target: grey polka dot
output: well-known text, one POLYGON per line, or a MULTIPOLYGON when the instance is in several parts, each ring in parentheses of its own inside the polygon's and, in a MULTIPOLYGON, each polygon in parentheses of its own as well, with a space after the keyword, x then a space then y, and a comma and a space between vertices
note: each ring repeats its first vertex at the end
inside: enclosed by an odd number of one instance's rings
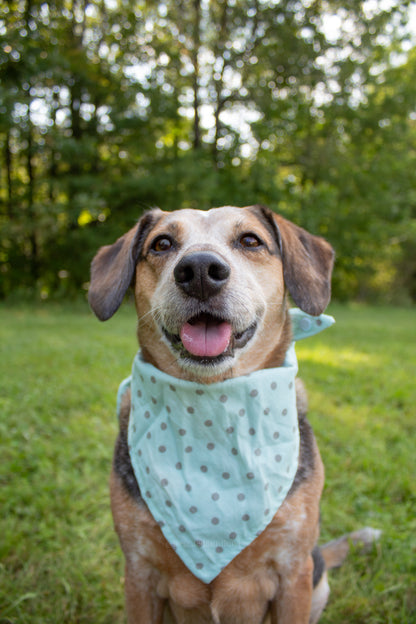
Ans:
POLYGON ((156 380, 154 376, 151 376, 150 379, 153 384, 157 383, 156 382, 156 380))
POLYGON ((241 417, 245 415, 246 412, 245 409, 241 408, 243 409, 240 409, 239 414, 241 417))
POLYGON ((166 451, 166 447, 162 445, 158 447, 159 452, 161 453, 165 453, 166 451))
POLYGON ((228 480, 230 477, 230 473, 226 472, 223 472, 222 474, 222 478, 226 480, 228 480))
POLYGON ((167 428, 167 424, 164 422, 162 422, 160 426, 161 430, 165 431, 167 428))
POLYGON ((250 472, 248 473, 246 474, 248 475, 246 475, 249 480, 255 479, 254 478, 254 473, 250 472))
POLYGON ((265 509, 264 514, 265 516, 269 515, 270 511, 269 509, 265 509))
POLYGON ((189 509, 190 513, 195 514, 197 511, 197 507, 193 506, 192 505, 189 509))
POLYGON ((170 500, 166 500, 165 503, 167 507, 172 507, 172 502, 170 500))
POLYGON ((152 403, 156 405, 157 403, 157 399, 155 397, 151 397, 151 399, 152 403))
POLYGON ((209 450, 213 450, 215 448, 215 444, 213 443, 208 443, 207 445, 207 449, 209 450))
POLYGON ((249 514, 245 514, 242 516, 242 520, 246 522, 250 519, 250 518, 249 514))
POLYGON ((220 497, 218 493, 216 492, 212 494, 211 498, 215 501, 219 500, 220 497))
POLYGON ((236 448, 232 448, 231 451, 232 454, 236 456, 237 454, 238 456, 238 450, 236 448))
POLYGON ((146 439, 151 439, 151 434, 149 431, 146 436, 148 438, 146 439))
POLYGON ((177 550, 177 546, 174 544, 170 544, 171 548, 175 551, 177 550))
POLYGON ((199 570, 203 569, 204 565, 203 567, 203 563, 198 562, 197 564, 196 562, 196 568, 199 570))
POLYGON ((249 434, 253 436, 253 434, 254 436, 256 432, 254 428, 250 428, 249 430, 249 434))
POLYGON ((229 535, 229 539, 233 540, 236 539, 237 535, 235 532, 231 532, 229 535))
POLYGON ((171 391, 176 392, 176 387, 174 385, 170 384, 169 387, 171 390, 171 391))
POLYGON ((281 484, 278 489, 278 493, 281 493, 283 489, 283 487, 281 484))
POLYGON ((137 396, 140 397, 142 397, 142 391, 140 390, 137 391, 137 396))
POLYGON ((234 431, 234 427, 231 426, 227 428, 226 431, 227 434, 232 434, 234 431))
POLYGON ((181 462, 177 462, 175 465, 176 469, 181 470, 182 468, 182 464, 181 462))
POLYGON ((187 483, 185 486, 185 490, 188 492, 190 492, 192 490, 192 486, 191 485, 187 483))
POLYGON ((269 415, 270 411, 270 408, 266 408, 263 413, 265 414, 263 415, 267 415, 265 416, 269 415))
POLYGON ((211 523, 214 525, 218 525, 220 521, 219 522, 219 518, 215 517, 214 516, 211 520, 211 523))
POLYGON ((161 485, 162 487, 166 487, 168 484, 168 480, 165 478, 164 477, 161 481, 161 485))
POLYGON ((246 496, 245 498, 245 494, 241 493, 240 492, 237 496, 237 498, 240 502, 241 501, 245 500, 246 496))
POLYGON ((254 453, 257 457, 261 455, 261 450, 262 449, 258 448, 254 451, 254 453))
POLYGON ((258 390, 254 389, 250 391, 250 396, 253 398, 257 396, 258 396, 258 390))
POLYGON ((264 486, 264 491, 268 491, 269 487, 269 483, 267 482, 264 486))
POLYGON ((147 466, 145 470, 147 474, 150 474, 150 468, 147 466))
POLYGON ((320 326, 322 325, 322 321, 321 319, 317 319, 316 322, 317 325, 320 326))
POLYGON ((201 472, 206 473, 208 470, 207 466, 205 465, 201 465, 200 468, 201 472))
POLYGON ((180 429, 179 430, 179 435, 182 436, 186 435, 186 430, 182 428, 180 429))
POLYGON ((185 448, 185 452, 188 453, 192 452, 192 446, 188 446, 185 448))
POLYGON ((164 521, 158 521, 157 523, 160 528, 163 528, 165 525, 164 521))
POLYGON ((168 406, 167 404, 166 409, 169 414, 171 413, 171 409, 169 405, 168 406))
POLYGON ((190 414, 194 414, 195 411, 193 407, 189 406, 187 408, 187 412, 190 414))
POLYGON ((146 491, 146 497, 151 498, 151 494, 150 491, 146 491))
POLYGON ((273 437, 276 441, 280 436, 279 431, 278 433, 276 430, 273 434, 273 437))
POLYGON ((196 394, 200 396, 204 395, 204 390, 201 389, 197 389, 196 392, 196 394))
POLYGON ((186 532, 186 529, 184 525, 180 525, 179 527, 179 531, 183 533, 186 532))
POLYGON ((288 412, 289 411, 285 408, 284 410, 283 408, 282 415, 286 416, 288 412))
POLYGON ((203 541, 201 540, 196 540, 195 543, 196 546, 200 548, 201 547, 203 546, 203 541))
POLYGON ((271 385, 271 389, 274 390, 277 388, 277 384, 276 382, 272 382, 271 385))
POLYGON ((281 463, 282 457, 280 454, 278 454, 276 455, 275 456, 275 461, 279 463, 280 461, 281 463))
POLYGON ((292 389, 293 387, 293 382, 290 382, 288 386, 289 389, 292 389))
POLYGON ((206 420, 204 423, 205 426, 207 427, 211 427, 213 424, 212 420, 206 420))
POLYGON ((224 403, 227 402, 228 398, 227 395, 221 395, 220 398, 220 402, 224 403))
POLYGON ((142 456, 142 452, 139 448, 138 452, 138 456, 141 457, 142 456))
POLYGON ((219 546, 217 547, 216 548, 216 552, 219 554, 223 552, 223 548, 219 546))
POLYGON ((149 411, 145 411, 144 416, 147 420, 148 419, 150 418, 150 413, 149 411))

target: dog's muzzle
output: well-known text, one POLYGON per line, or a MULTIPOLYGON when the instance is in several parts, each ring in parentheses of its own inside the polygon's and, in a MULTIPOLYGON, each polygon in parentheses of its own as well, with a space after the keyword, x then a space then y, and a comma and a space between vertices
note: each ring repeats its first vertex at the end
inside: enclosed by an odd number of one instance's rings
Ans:
POLYGON ((180 259, 173 271, 175 282, 187 301, 192 302, 193 313, 183 322, 177 334, 173 334, 164 329, 164 333, 172 346, 184 356, 203 363, 209 362, 233 355, 234 349, 243 347, 255 333, 257 322, 253 323, 242 331, 235 331, 232 320, 219 314, 217 304, 215 311, 211 308, 210 301, 219 296, 228 283, 231 273, 231 269, 227 262, 217 254, 210 251, 200 251, 187 254, 180 259))

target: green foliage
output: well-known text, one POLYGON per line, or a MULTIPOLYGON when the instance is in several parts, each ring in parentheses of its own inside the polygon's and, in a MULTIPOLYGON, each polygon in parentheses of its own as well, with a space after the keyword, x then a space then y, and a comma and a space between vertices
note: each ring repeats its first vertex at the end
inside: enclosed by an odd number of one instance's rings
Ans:
POLYGON ((189 206, 206 208, 227 203, 238 205, 263 202, 329 239, 338 252, 333 291, 338 298, 415 299, 415 91, 416 60, 413 34, 406 25, 414 2, 389 2, 389 8, 362 2, 339 3, 209 0, 151 2, 80 0, 61 1, 15 0, 0 5, 0 228, 1 298, 23 290, 44 296, 79 292, 87 280, 89 263, 97 247, 133 225, 145 208, 156 205, 168 210, 189 206))
MULTIPOLYGON (((45 304, 41 307, 0 307, 0 342, 4 357, 0 358, 0 429, 2 472, 0 479, 0 619, 11 624, 114 624, 123 622, 123 557, 113 529, 109 505, 108 480, 116 431, 115 398, 118 384, 129 372, 136 349, 134 309, 126 305, 109 324, 100 324, 85 307, 45 304)), ((413 341, 414 311, 395 308, 333 306, 336 325, 326 332, 297 344, 300 373, 309 391, 310 416, 326 468, 326 483, 322 504, 322 542, 368 525, 384 531, 380 543, 366 555, 355 550, 341 569, 330 573, 332 595, 321 623, 358 624, 365 621, 374 624, 411 624, 416 619, 415 566, 416 541, 414 463, 415 432, 413 422, 416 397, 413 371, 416 365, 413 341)))

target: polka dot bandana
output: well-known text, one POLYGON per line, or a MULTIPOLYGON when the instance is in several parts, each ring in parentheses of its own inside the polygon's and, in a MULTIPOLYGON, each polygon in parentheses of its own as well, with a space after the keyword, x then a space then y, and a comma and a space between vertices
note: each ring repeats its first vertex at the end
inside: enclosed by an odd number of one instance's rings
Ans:
POLYGON ((128 435, 129 450, 133 467, 143 498, 169 543, 192 573, 206 583, 212 581, 231 560, 263 531, 283 502, 293 482, 298 466, 299 434, 296 407, 295 379, 298 368, 293 344, 288 350, 283 366, 212 384, 199 384, 171 377, 145 362, 139 351, 133 363, 132 376, 120 386, 119 397, 130 386, 132 399, 128 435))

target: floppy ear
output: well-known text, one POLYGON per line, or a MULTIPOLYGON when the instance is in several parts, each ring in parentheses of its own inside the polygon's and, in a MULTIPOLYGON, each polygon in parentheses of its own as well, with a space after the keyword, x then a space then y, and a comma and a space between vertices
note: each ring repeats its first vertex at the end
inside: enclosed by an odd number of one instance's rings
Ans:
POLYGON ((88 296, 89 303, 93 311, 101 321, 107 320, 118 310, 134 276, 136 264, 138 260, 147 234, 158 219, 157 214, 160 211, 156 210, 145 214, 139 221, 137 225, 120 238, 113 244, 101 248, 92 261, 91 268, 90 286, 88 296))
POLYGON ((313 235, 263 206, 255 206, 254 208, 259 215, 272 230, 276 239, 282 256, 284 280, 294 302, 306 313, 317 316, 324 311, 329 302, 331 293, 331 278, 334 260, 334 251, 329 243, 325 239, 313 235))
POLYGON ((323 312, 330 301, 331 291, 331 278, 335 255, 332 247, 325 239, 312 235, 279 215, 273 214, 274 221, 277 225, 280 240, 279 242, 282 255, 283 271, 285 282, 294 302, 306 313, 317 316, 323 312))

